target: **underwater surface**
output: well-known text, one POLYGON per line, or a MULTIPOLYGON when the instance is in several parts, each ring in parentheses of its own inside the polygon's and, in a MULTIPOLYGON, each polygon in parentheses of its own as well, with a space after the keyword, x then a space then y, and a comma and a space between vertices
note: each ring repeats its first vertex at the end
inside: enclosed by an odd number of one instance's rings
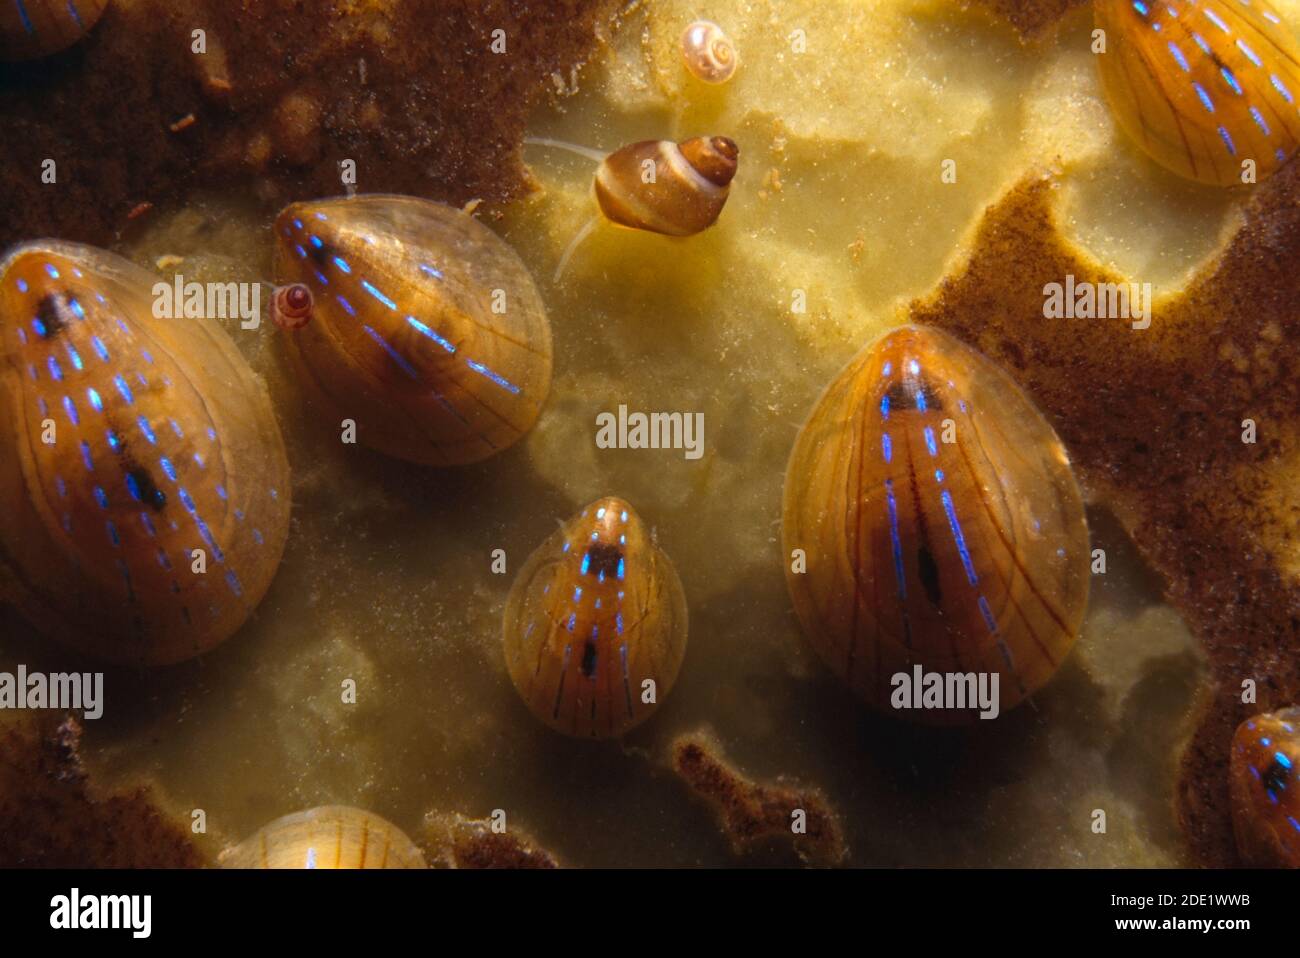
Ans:
MULTIPOLYGON (((794 440, 824 388, 863 346, 902 323, 980 248, 986 214, 1027 181, 1047 183, 1054 241, 1097 269, 1154 288, 1155 312, 1211 266, 1245 221, 1241 193, 1193 184, 1155 165, 1116 126, 1099 83, 1088 6, 1074 7, 1048 32, 1028 39, 990 7, 926 0, 663 3, 633 4, 602 21, 588 61, 552 79, 527 118, 527 135, 608 153, 635 141, 727 136, 739 147, 738 168, 716 225, 684 239, 619 228, 599 219, 554 276, 573 239, 596 214, 594 158, 536 142, 520 146, 532 192, 473 205, 472 215, 515 250, 535 282, 550 320, 554 378, 536 425, 514 445, 477 463, 434 469, 341 441, 336 420, 308 402, 270 316, 278 207, 267 190, 195 186, 155 207, 108 247, 147 270, 196 282, 264 283, 261 325, 222 324, 266 388, 288 452, 291 508, 284 556, 265 596, 239 632, 198 659, 156 669, 107 668, 104 717, 85 723, 80 749, 87 773, 105 793, 148 783, 162 813, 187 825, 195 808, 205 811, 208 833, 193 837, 205 861, 282 815, 320 805, 353 805, 381 816, 421 843, 430 813, 486 820, 496 811, 564 866, 708 866, 841 863, 858 866, 1175 866, 1195 864, 1175 810, 1181 759, 1210 695, 1206 654, 1133 530, 1134 506, 1100 469, 1077 471, 1093 549, 1105 550, 1106 572, 1093 575, 1079 639, 1047 686, 996 721, 935 729, 871 712, 827 669, 804 637, 788 591, 781 533, 783 483, 794 440), (621 739, 593 741, 558 734, 529 712, 508 674, 501 633, 512 583, 532 553, 587 504, 609 495, 629 502, 679 576, 690 621, 680 671, 656 709, 621 739), (740 844, 687 782, 675 745, 704 740, 741 778, 814 795, 843 842, 825 854, 787 836, 740 844), (600 448, 599 417, 620 410, 703 415, 702 450, 600 448), (722 24, 739 54, 735 76, 716 86, 693 77, 682 62, 681 31, 701 17, 722 24)), ((8 606, 0 610, 0 670, 85 670, 91 660, 50 643, 8 606)), ((1015 334, 995 309, 963 321, 1011 340, 1015 334)), ((1064 342, 1090 320, 1033 318, 1064 342)), ((1300 1, 1276 0, 1283 17, 1300 23, 1300 1)), ((1022 384, 1032 398, 1047 366, 1022 384)))

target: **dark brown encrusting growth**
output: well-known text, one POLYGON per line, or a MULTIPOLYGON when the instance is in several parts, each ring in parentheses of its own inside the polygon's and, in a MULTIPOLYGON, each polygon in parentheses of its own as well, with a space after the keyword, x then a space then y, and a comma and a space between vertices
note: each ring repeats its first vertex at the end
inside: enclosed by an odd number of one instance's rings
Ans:
POLYGON ((1087 4, 1089 0, 976 0, 982 5, 1001 18, 1011 23, 1025 41, 1036 41, 1048 34, 1066 14, 1075 8, 1087 4))
POLYGON ((207 862, 182 821, 175 821, 158 809, 148 788, 142 787, 123 794, 97 795, 83 768, 78 752, 82 724, 71 716, 61 723, 46 716, 11 721, 0 727, 0 868, 37 867, 66 868, 109 867, 159 868, 203 866, 207 862))
POLYGON ((713 807, 734 853, 740 855, 783 842, 789 842, 802 861, 812 866, 831 866, 843 862, 848 852, 838 816, 818 790, 787 783, 780 778, 773 784, 753 782, 727 763, 720 747, 708 733, 698 732, 680 736, 671 745, 671 767, 680 779, 696 794, 713 807), (802 809, 806 831, 795 834, 793 813, 802 809))
POLYGON ((466 818, 462 816, 429 813, 424 822, 429 839, 428 858, 435 867, 469 869, 552 869, 560 867, 551 853, 539 847, 532 838, 512 826, 504 833, 494 832, 488 820, 466 818))
POLYGON ((460 205, 473 198, 502 202, 526 190, 518 149, 527 116, 555 72, 567 74, 593 47, 595 27, 619 6, 616 0, 487 0, 469 5, 402 0, 363 4, 342 0, 230 2, 226 0, 114 0, 93 32, 65 54, 26 63, 0 65, 0 115, 5 117, 5 149, 0 156, 0 249, 20 239, 51 235, 103 245, 116 238, 140 203, 163 204, 197 187, 208 189, 257 177, 256 192, 271 208, 293 198, 340 193, 339 161, 353 159, 367 191, 419 195, 460 205), (506 53, 493 53, 492 29, 506 30, 506 53), (57 183, 42 184, 43 161, 55 160, 57 183), (195 116, 181 136, 170 129, 177 117, 195 116), (203 29, 206 53, 194 53, 196 29, 203 29))
POLYGON ((1109 505, 1167 583, 1168 595, 1203 642, 1213 669, 1206 714, 1184 755, 1177 808, 1196 861, 1220 867, 1237 863, 1229 817, 1228 760, 1234 728, 1250 714, 1300 700, 1300 587, 1295 556, 1300 545, 1300 486, 1295 480, 1300 450, 1300 353, 1287 345, 1300 341, 1300 273, 1293 265, 1300 238, 1300 167, 1293 163, 1257 188, 1245 208, 1245 223, 1219 256, 1179 294, 1155 301, 1150 329, 1133 329, 1131 319, 1044 319, 1044 286, 1049 283, 1122 281, 1062 238, 1054 218, 1052 185, 1048 178, 1027 177, 987 211, 972 243, 973 255, 930 296, 911 305, 909 320, 942 326, 1005 366, 1047 414, 1064 442, 1084 486, 1109 505), (1241 704, 1242 683, 1249 678, 1258 685, 1258 704, 1241 704), (1246 419, 1255 422, 1257 442, 1242 442, 1246 419))

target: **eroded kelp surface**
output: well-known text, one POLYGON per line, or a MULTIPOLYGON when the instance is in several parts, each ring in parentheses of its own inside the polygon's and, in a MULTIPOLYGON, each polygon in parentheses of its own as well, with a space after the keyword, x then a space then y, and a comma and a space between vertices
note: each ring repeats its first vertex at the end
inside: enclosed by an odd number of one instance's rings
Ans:
POLYGON ((0 244, 51 235, 101 244, 130 234, 139 224, 138 206, 177 203, 191 187, 221 184, 271 203, 339 193, 339 162, 354 160, 364 190, 408 193, 460 204, 474 197, 504 201, 525 189, 517 148, 529 109, 558 76, 566 76, 587 53, 616 0, 499 0, 470 4, 429 3, 418 0, 261 0, 245 4, 220 0, 114 0, 86 40, 51 59, 0 67, 0 114, 5 118, 6 148, 0 162, 0 244), (57 186, 41 181, 46 159, 56 161, 57 186), (492 51, 492 30, 505 30, 506 54, 492 51), (195 53, 198 29, 206 52, 195 53))
MULTIPOLYGON (((1296 423, 1293 337, 1294 172, 1242 196, 1177 183, 1134 150, 1114 128, 1096 80, 1087 10, 1072 4, 1005 5, 884 0, 857 3, 656 4, 623 12, 580 72, 565 11, 550 4, 520 72, 469 108, 451 78, 465 53, 423 51, 411 33, 353 32, 372 13, 305 27, 287 77, 254 62, 248 108, 142 138, 164 157, 118 176, 110 208, 48 196, 13 220, 18 231, 110 234, 147 185, 207 183, 207 167, 187 180, 173 136, 229 130, 232 189, 219 194, 176 187, 130 228, 120 251, 199 281, 250 281, 271 275, 269 223, 284 200, 338 192, 337 157, 356 154, 362 189, 400 189, 458 202, 481 196, 480 218, 514 244, 538 281, 556 332, 553 394, 534 432, 499 458, 458 471, 428 471, 339 444, 334 424, 308 421, 270 329, 230 331, 276 401, 294 474, 293 528, 282 569, 252 623, 212 656, 162 673, 109 673, 105 718, 86 725, 86 770, 116 787, 152 778, 176 821, 203 807, 215 835, 245 836, 286 811, 337 802, 370 809, 416 837, 430 807, 484 821, 497 808, 563 865, 768 863, 788 861, 788 847, 737 854, 710 810, 670 772, 674 741, 708 724, 740 779, 814 787, 840 818, 851 865, 1154 865, 1233 861, 1224 776, 1242 677, 1258 679, 1264 705, 1295 695, 1293 502, 1286 482, 1296 423), (782 476, 796 432, 825 383, 867 340, 904 320, 940 323, 1008 368, 1052 421, 1081 470, 1094 546, 1108 552, 1076 650, 1033 704, 964 732, 920 729, 865 714, 805 647, 784 588, 779 527, 782 476), (500 647, 501 619, 512 575, 561 518, 606 492, 637 502, 680 571, 691 613, 690 647, 672 698, 621 746, 570 741, 537 724, 511 689, 500 647), (531 97, 555 93, 531 114, 527 131, 605 150, 640 139, 720 134, 740 144, 741 168, 717 226, 685 242, 600 227, 576 253, 562 283, 547 282, 564 247, 592 213, 591 163, 529 146, 523 150, 537 191, 519 200, 514 161, 531 97), (421 63, 432 74, 426 91, 400 94, 435 137, 320 118, 315 139, 294 134, 311 109, 281 100, 323 70, 341 75, 339 110, 386 77, 376 108, 394 115, 400 75, 421 63), (1067 275, 1155 284, 1153 325, 1044 318, 1042 286, 1067 275), (618 408, 705 414, 705 453, 597 449, 595 415, 618 408), (705 88, 687 75, 675 44, 696 15, 719 20, 740 48, 741 66, 726 85, 705 88), (1183 747, 1198 726, 1202 698, 1211 708, 1183 762, 1181 814, 1195 857, 1189 857, 1173 808, 1183 747), (1242 418, 1258 420, 1260 443, 1240 444, 1242 418), (357 682, 356 705, 341 703, 341 682, 357 682), (496 548, 508 555, 508 575, 491 572, 496 548), (956 160, 957 183, 941 182, 943 160, 956 160), (1095 809, 1107 812, 1107 833, 1092 832, 1095 809)), ((68 670, 81 661, 49 648, 6 612, 0 666, 68 670)), ((270 3, 248 29, 278 17, 271 38, 222 32, 229 63, 250 63, 300 15, 270 3)), ((51 71, 34 102, 75 114, 74 80, 51 71)), ((408 23, 415 4, 360 4, 408 23)), ((487 13, 465 34, 486 44, 494 21, 487 13)), ((81 135, 113 143, 108 126, 81 135)), ((161 114, 193 109, 164 99, 161 114)))

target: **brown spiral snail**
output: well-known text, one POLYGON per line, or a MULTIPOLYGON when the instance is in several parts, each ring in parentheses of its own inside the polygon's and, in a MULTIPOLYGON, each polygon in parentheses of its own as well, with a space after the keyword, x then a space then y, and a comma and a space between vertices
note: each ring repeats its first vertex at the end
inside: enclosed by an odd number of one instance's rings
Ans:
POLYGON ((275 276, 279 284, 273 313, 291 362, 314 405, 334 421, 353 420, 359 443, 406 460, 433 465, 456 465, 482 460, 517 442, 535 424, 549 391, 552 366, 551 330, 545 307, 524 263, 503 240, 464 211, 426 200, 402 196, 368 195, 290 204, 275 223, 275 276))
MULTIPOLYGON (((713 226, 725 205, 738 167, 739 146, 726 136, 701 136, 676 143, 669 140, 635 141, 607 155, 562 141, 543 138, 526 138, 525 143, 566 149, 595 160, 598 164, 593 184, 597 205, 604 218, 615 225, 676 237, 691 236, 713 226)), ((598 223, 594 216, 577 234, 563 253, 554 278, 559 279, 574 251, 598 223)))
POLYGON ((283 443, 265 388, 216 321, 155 318, 152 292, 155 277, 109 252, 69 243, 40 240, 15 247, 0 264, 0 499, 6 506, 0 525, 0 593, 40 630, 96 657, 129 664, 162 665, 188 659, 221 643, 245 621, 271 583, 287 538, 290 499, 289 470, 283 443))
POLYGON ((349 806, 323 806, 276 819, 242 842, 223 853, 219 861, 222 868, 245 869, 402 869, 427 867, 423 854, 401 830, 380 816, 349 806))
POLYGON ((95 26, 108 4, 108 0, 10 0, 0 6, 0 61, 20 61, 38 58, 62 51, 77 42, 95 26))
POLYGON ((649 717, 671 690, 684 658, 689 619, 683 589, 670 560, 656 545, 644 523, 627 502, 614 496, 594 501, 549 537, 528 559, 511 588, 504 620, 504 644, 507 669, 521 697, 538 718, 557 731, 578 737, 608 738, 622 735, 649 717))
POLYGON ((708 84, 721 84, 730 79, 739 64, 734 44, 718 24, 704 19, 688 25, 680 41, 683 58, 689 72, 698 79, 708 84))
POLYGON ((1231 803, 1234 831, 1239 852, 1246 863, 1256 867, 1300 867, 1300 707, 1291 707, 1277 712, 1258 715, 1241 723, 1233 737, 1229 770, 1231 803))
POLYGON ((1089 539, 1082 501, 1064 449, 1048 422, 1014 381, 985 357, 937 329, 907 326, 888 333, 862 351, 826 388, 796 440, 785 481, 782 534, 787 557, 798 556, 787 567, 787 582, 806 636, 827 664, 871 706, 933 724, 967 721, 977 715, 974 707, 927 711, 895 696, 916 673, 997 677, 1000 709, 1009 709, 1042 687, 1059 667, 1079 634, 1089 591, 1089 539))

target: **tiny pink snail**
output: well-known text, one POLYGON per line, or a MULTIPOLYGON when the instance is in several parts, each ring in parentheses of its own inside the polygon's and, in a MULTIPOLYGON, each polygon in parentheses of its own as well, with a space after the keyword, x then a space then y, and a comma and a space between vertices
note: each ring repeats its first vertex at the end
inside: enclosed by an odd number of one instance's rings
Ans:
POLYGON ((108 0, 10 0, 0 6, 0 61, 23 61, 39 58, 65 50, 86 35, 97 23, 108 4, 108 0))
MULTIPOLYGON (((739 147, 726 136, 700 136, 677 143, 670 140, 650 140, 631 143, 607 155, 563 141, 544 138, 525 138, 525 143, 568 150, 598 162, 593 187, 600 214, 614 225, 676 237, 687 237, 701 232, 716 223, 729 195, 730 185, 738 169, 739 147)), ((562 255, 553 278, 558 282, 576 248, 594 229, 600 217, 593 217, 579 230, 562 255)))
POLYGON ((722 84, 731 78, 739 64, 734 44, 718 24, 707 20, 700 20, 689 25, 683 34, 681 44, 683 58, 689 72, 698 79, 709 84, 722 84))
POLYGON ((292 331, 300 328, 310 321, 314 302, 310 289, 304 284, 297 283, 274 288, 272 306, 272 320, 279 328, 292 331))

